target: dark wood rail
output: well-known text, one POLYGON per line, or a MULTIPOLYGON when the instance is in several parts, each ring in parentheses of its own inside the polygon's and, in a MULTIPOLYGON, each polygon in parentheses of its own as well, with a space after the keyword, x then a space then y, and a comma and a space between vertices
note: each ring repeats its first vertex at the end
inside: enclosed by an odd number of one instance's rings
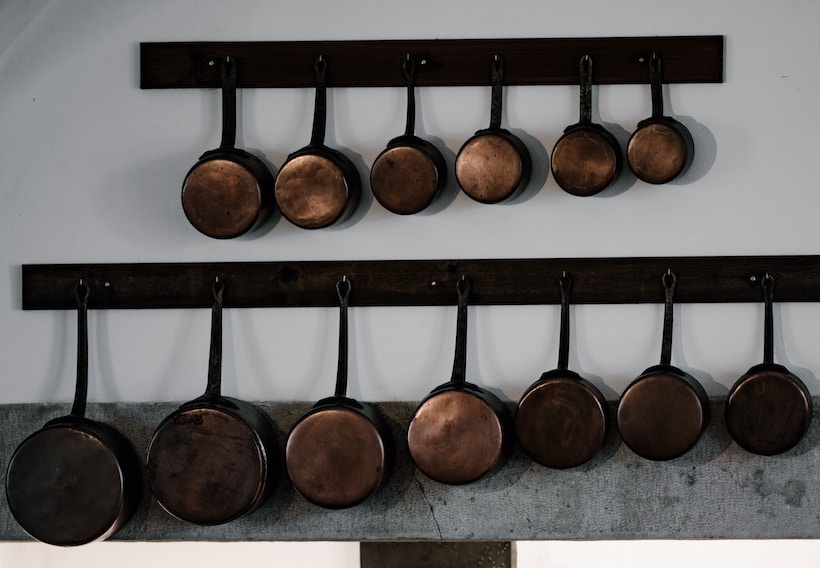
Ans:
POLYGON ((674 301, 696 303, 747 302, 762 301, 759 284, 761 276, 770 272, 776 279, 774 299, 779 302, 820 301, 820 256, 743 256, 464 260, 319 261, 279 262, 23 265, 22 272, 23 309, 67 309, 77 307, 72 290, 81 277, 91 285, 90 308, 179 308, 208 307, 212 304, 211 284, 217 276, 225 282, 225 307, 324 307, 337 305, 335 283, 345 275, 353 284, 351 306, 399 306, 450 305, 455 303, 455 282, 463 276, 472 282, 471 305, 503 305, 554 304, 561 302, 557 280, 564 270, 573 277, 573 304, 661 303, 665 297, 660 277, 668 270, 675 272, 678 282, 674 301))
POLYGON ((669 83, 719 83, 723 81, 724 36, 673 36, 667 37, 410 40, 353 41, 239 42, 186 42, 142 43, 140 47, 140 84, 142 89, 220 87, 220 67, 217 62, 231 55, 237 62, 237 86, 256 88, 285 87, 311 87, 315 85, 314 62, 320 54, 328 61, 327 81, 329 86, 346 87, 385 87, 406 85, 401 63, 409 53, 420 63, 416 81, 418 86, 464 86, 489 85, 491 80, 491 61, 496 55, 503 58, 505 66, 504 83, 508 85, 536 85, 579 84, 578 62, 587 53, 594 61, 593 82, 599 84, 636 84, 649 82, 648 59, 654 51, 663 59, 663 81, 669 83))

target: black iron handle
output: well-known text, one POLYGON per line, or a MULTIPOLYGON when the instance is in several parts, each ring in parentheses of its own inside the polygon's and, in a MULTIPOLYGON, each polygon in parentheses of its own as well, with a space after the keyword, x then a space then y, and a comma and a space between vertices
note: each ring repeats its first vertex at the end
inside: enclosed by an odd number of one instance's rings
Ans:
POLYGON ((764 326, 764 364, 770 364, 774 363, 773 350, 773 296, 775 284, 775 277, 767 272, 761 280, 761 285, 763 292, 765 305, 764 326))
POLYGON ((222 315, 224 288, 224 284, 217 276, 212 285, 212 291, 213 297, 211 331, 208 376, 208 382, 204 396, 210 398, 216 398, 221 396, 222 364, 222 315))
POLYGON ((673 304, 674 294, 677 283, 677 276, 670 270, 668 270, 662 277, 662 283, 665 290, 665 301, 661 358, 661 365, 669 366, 671 362, 672 339, 673 325, 673 304))
POLYGON ((314 117, 312 133, 310 143, 313 146, 320 146, 324 144, 326 132, 327 104, 327 82, 326 78, 327 64, 324 56, 320 55, 315 63, 316 83, 314 117))
POLYGON ((591 124, 592 120, 592 58, 588 55, 584 55, 579 62, 580 90, 580 113, 579 124, 591 124))
POLYGON ((340 307, 339 326, 339 348, 335 394, 336 397, 346 397, 348 381, 348 319, 347 314, 350 294, 352 289, 352 282, 344 275, 342 279, 336 283, 336 289, 340 307))
POLYGON ((649 62, 650 76, 650 81, 652 108, 652 118, 658 118, 662 117, 664 112, 662 90, 662 66, 660 57, 655 53, 653 53, 649 62))
POLYGON ((407 82, 407 111, 405 136, 413 136, 415 129, 415 62, 411 55, 407 54, 406 58, 403 63, 403 69, 407 82))
POLYGON ((490 129, 496 130, 500 129, 503 104, 503 91, 504 63, 503 59, 495 54, 492 64, 492 83, 491 100, 491 112, 490 129))
POLYGON ((88 338, 87 313, 88 299, 90 295, 90 287, 81 277, 75 287, 75 295, 77 303, 78 319, 77 375, 74 399, 70 415, 74 417, 82 418, 85 414, 88 386, 88 338))
POLYGON ((234 148, 236 139, 237 117, 236 87, 237 67, 236 60, 228 55, 222 63, 221 69, 222 91, 222 136, 220 148, 234 148))
POLYGON ((560 326, 559 355, 557 368, 561 370, 568 370, 569 342, 570 323, 569 320, 569 298, 572 285, 572 279, 565 270, 559 279, 559 285, 561 292, 561 307, 560 326))
POLYGON ((463 275, 456 285, 458 296, 458 303, 455 352, 453 371, 451 378, 451 382, 458 383, 464 383, 466 380, 466 340, 467 330, 468 300, 471 287, 469 280, 463 275))

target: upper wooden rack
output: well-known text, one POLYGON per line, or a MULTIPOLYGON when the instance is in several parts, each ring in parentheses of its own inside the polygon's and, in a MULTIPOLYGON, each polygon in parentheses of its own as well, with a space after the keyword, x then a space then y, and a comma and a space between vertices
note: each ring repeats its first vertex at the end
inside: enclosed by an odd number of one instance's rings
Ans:
POLYGON ((593 82, 597 84, 637 84, 649 82, 648 61, 653 52, 663 59, 663 82, 668 83, 723 83, 724 63, 724 36, 658 36, 651 37, 527 39, 476 39, 264 42, 183 42, 141 43, 140 48, 140 86, 144 89, 179 88, 215 88, 220 86, 220 66, 215 63, 229 55, 237 60, 237 87, 253 88, 311 87, 315 85, 314 62, 320 54, 328 60, 328 85, 339 87, 395 87, 407 84, 400 64, 409 54, 420 63, 415 83, 419 86, 472 86, 489 85, 491 81, 490 62, 496 56, 503 57, 505 66, 504 83, 508 85, 567 85, 579 83, 578 62, 583 55, 590 55, 594 62, 593 82))

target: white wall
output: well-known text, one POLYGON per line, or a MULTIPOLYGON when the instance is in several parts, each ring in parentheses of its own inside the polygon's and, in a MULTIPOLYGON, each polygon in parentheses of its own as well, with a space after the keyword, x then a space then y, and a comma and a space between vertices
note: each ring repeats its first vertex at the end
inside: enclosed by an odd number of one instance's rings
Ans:
MULTIPOLYGON (((817 158, 820 6, 815 1, 714 0, 607 2, 373 0, 292 2, 191 0, 135 2, 12 0, 0 3, 0 353, 3 402, 69 401, 74 390, 75 315, 71 312, 22 312, 19 265, 29 263, 618 256, 817 254, 820 162, 817 158), (357 223, 339 229, 304 231, 283 221, 249 237, 223 242, 205 238, 188 225, 178 203, 181 180, 202 151, 218 146, 220 102, 216 90, 139 90, 138 43, 144 41, 231 40, 298 40, 675 35, 721 34, 726 37, 725 84, 670 86, 666 108, 693 131, 697 147, 694 165, 682 179, 663 188, 625 181, 620 190, 585 200, 562 193, 551 177, 525 200, 505 205, 481 205, 460 194, 441 212, 399 218, 373 203, 357 223)), ((209 317, 208 310, 109 311, 91 313, 91 399, 97 401, 187 400, 200 394, 205 385, 209 317)), ((335 309, 228 310, 225 325, 225 393, 251 400, 314 400, 332 392, 336 361, 336 310, 335 309)), ((446 308, 360 308, 352 311, 351 395, 367 400, 415 400, 450 377, 455 309, 446 308)), ((557 307, 476 307, 471 313, 467 378, 516 399, 533 380, 556 364, 557 307)), ((602 383, 613 400, 642 369, 658 361, 661 324, 661 305, 575 307, 571 367, 602 383)), ((673 361, 701 380, 711 395, 723 395, 739 375, 762 358, 762 309, 756 305, 679 305, 673 361)), ((280 166, 290 152, 308 143, 312 114, 311 90, 243 90, 239 143, 280 166)), ((329 138, 369 165, 404 124, 404 90, 396 88, 332 90, 329 138)), ((565 126, 577 119, 577 86, 508 88, 505 123, 535 140, 536 178, 547 172, 546 156, 565 126)), ((440 140, 451 155, 488 120, 489 91, 481 88, 421 89, 418 108, 424 133, 440 140)), ((820 304, 784 304, 777 308, 776 356, 820 394, 820 304)), ((634 85, 597 88, 596 119, 613 128, 623 140, 650 111, 648 87, 634 85)))

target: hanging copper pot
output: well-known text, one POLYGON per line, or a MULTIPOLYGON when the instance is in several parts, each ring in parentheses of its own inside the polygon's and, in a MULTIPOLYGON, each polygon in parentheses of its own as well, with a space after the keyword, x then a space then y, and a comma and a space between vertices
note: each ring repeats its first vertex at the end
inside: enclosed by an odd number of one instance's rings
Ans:
POLYGON ((90 289, 81 279, 75 289, 78 308, 77 380, 74 401, 70 415, 48 421, 42 429, 28 436, 17 448, 9 461, 5 482, 7 499, 11 513, 25 531, 39 541, 60 546, 76 546, 108 538, 130 519, 139 503, 142 492, 141 462, 134 448, 124 436, 111 426, 85 418, 88 381, 88 349, 87 308, 90 289))
POLYGON ((647 369, 627 387, 621 397, 617 412, 618 429, 625 444, 637 454, 645 458, 658 461, 674 459, 688 452, 697 442, 705 428, 710 414, 710 405, 705 391, 695 378, 671 364, 672 329, 673 321, 673 298, 678 278, 673 272, 667 271, 662 278, 665 294, 665 308, 661 360, 660 364, 647 369))
POLYGON ((627 148, 627 157, 630 168, 640 180, 654 184, 662 184, 670 182, 684 173, 692 162, 694 154, 694 142, 691 134, 685 126, 673 118, 663 115, 662 70, 660 57, 654 52, 649 63, 652 106, 652 116, 640 122, 629 140, 627 148))
POLYGON ((352 284, 346 277, 335 285, 340 304, 339 339, 339 354, 335 395, 319 401, 292 427, 286 446, 286 463, 289 476, 296 490, 311 503, 330 509, 340 509, 357 505, 377 492, 388 480, 392 472, 395 451, 389 427, 384 419, 374 407, 346 396, 348 377, 348 334, 347 311, 352 284))
POLYGON ((263 161, 251 154, 235 147, 236 129, 236 87, 237 65, 233 58, 229 57, 222 62, 222 112, 223 128, 220 148, 204 153, 187 174, 183 183, 181 197, 184 212, 190 223, 203 234, 214 238, 225 239, 237 237, 248 232, 264 223, 273 209, 273 175, 263 161))
POLYGON ((371 169, 370 182, 372 192, 377 201, 388 210, 397 214, 406 215, 418 213, 431 204, 444 187, 447 177, 447 168, 443 155, 433 144, 415 135, 415 61, 409 54, 403 63, 403 69, 407 82, 407 113, 405 134, 389 141, 387 147, 376 159, 371 169))
POLYGON ((561 317, 558 368, 544 374, 525 391, 519 402, 515 416, 516 437, 523 450, 535 461, 548 467, 563 469, 579 466, 593 457, 601 448, 606 438, 608 419, 608 407, 605 398, 597 387, 568 368, 569 338, 569 296, 572 284, 572 279, 565 271, 559 279, 561 294, 561 317))
POLYGON ((621 149, 615 137, 602 125, 592 122, 592 58, 586 54, 579 62, 580 74, 580 118, 578 123, 568 126, 553 148, 551 159, 551 169, 556 182, 566 192, 576 196, 589 196, 597 194, 608 187, 618 178, 622 165, 621 149))
POLYGON ((477 480, 497 470, 506 461, 514 441, 512 420, 504 403, 489 391, 466 381, 466 353, 467 305, 470 288, 470 282, 463 277, 457 283, 458 305, 455 359, 451 379, 433 390, 418 406, 410 422, 407 433, 407 440, 410 453, 419 470, 432 479, 446 484, 466 484, 477 480))
POLYGON ((161 422, 152 436, 147 450, 146 468, 149 485, 156 500, 169 514, 181 520, 198 525, 218 525, 234 520, 255 510, 269 497, 276 482, 280 460, 280 451, 273 424, 267 414, 253 404, 221 395, 222 346, 222 312, 224 283, 217 278, 212 285, 213 297, 210 353, 207 387, 203 395, 181 406, 161 422))
POLYGON ((361 192, 361 181, 358 171, 352 161, 343 153, 325 145, 327 102, 327 62, 321 55, 315 63, 316 87, 313 129, 309 145, 289 155, 276 177, 274 191, 276 202, 283 216, 293 224, 306 229, 317 229, 340 223, 349 218, 359 203, 361 192))
POLYGON ((456 177, 461 190, 474 200, 484 203, 497 203, 516 197, 529 183, 532 167, 530 154, 523 142, 508 130, 501 128, 504 65, 503 59, 496 55, 492 63, 492 85, 491 118, 489 128, 477 131, 474 136, 464 143, 458 153, 455 165, 456 177))
POLYGON ((805 384, 785 367, 774 363, 773 354, 773 323, 772 304, 775 282, 774 276, 766 274, 761 282, 765 303, 764 336, 764 362, 749 369, 732 387, 726 401, 726 423, 731 436, 738 444, 749 452, 761 455, 774 455, 783 453, 794 447, 808 431, 812 418, 812 399, 805 384))

